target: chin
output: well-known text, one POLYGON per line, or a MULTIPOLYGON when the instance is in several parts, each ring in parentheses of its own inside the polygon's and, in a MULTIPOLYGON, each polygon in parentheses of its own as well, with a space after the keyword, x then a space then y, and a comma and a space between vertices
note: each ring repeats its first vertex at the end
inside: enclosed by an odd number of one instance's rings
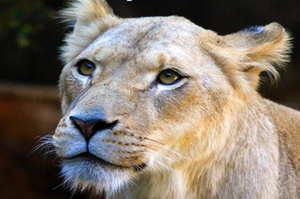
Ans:
POLYGON ((80 158, 74 159, 67 159, 63 160, 61 173, 64 178, 64 183, 71 187, 71 191, 84 191, 88 190, 95 194, 100 194, 105 192, 107 196, 112 196, 119 192, 123 188, 131 184, 131 180, 135 178, 137 174, 133 169, 110 165, 106 165, 96 161, 92 160, 88 160, 80 158))

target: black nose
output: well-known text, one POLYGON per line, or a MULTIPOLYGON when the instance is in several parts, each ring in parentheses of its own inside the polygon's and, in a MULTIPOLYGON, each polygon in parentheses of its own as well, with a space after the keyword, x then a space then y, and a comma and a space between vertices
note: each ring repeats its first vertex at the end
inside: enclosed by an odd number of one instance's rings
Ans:
POLYGON ((108 122, 104 120, 99 118, 83 119, 79 117, 74 116, 70 116, 70 118, 73 122, 76 127, 77 128, 79 129, 81 133, 85 138, 87 142, 90 140, 90 139, 96 132, 101 131, 107 129, 113 129, 114 127, 117 123, 117 121, 112 122, 108 122))

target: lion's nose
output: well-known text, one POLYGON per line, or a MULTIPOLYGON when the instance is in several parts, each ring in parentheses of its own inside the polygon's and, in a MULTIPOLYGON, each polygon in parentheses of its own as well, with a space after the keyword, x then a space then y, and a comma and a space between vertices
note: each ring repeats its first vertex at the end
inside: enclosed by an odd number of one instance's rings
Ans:
POLYGON ((87 142, 91 139, 91 138, 96 132, 101 131, 107 129, 113 129, 113 128, 117 123, 117 121, 112 122, 110 123, 104 120, 99 118, 83 119, 78 117, 72 116, 70 116, 70 119, 73 121, 75 126, 79 129, 81 133, 85 138, 87 142))

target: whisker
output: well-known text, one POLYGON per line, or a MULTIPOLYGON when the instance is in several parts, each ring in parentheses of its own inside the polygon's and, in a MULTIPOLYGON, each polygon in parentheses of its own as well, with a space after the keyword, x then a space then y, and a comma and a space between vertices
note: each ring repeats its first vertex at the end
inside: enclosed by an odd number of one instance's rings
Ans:
POLYGON ((39 141, 38 139, 37 143, 42 143, 40 144, 39 144, 32 149, 29 153, 28 155, 33 153, 42 148, 46 145, 50 143, 51 141, 52 143, 52 135, 48 135, 41 137, 39 135, 37 138, 39 137, 39 141))
MULTIPOLYGON (((166 155, 170 155, 161 151, 155 150, 156 151, 158 155, 160 155, 165 158, 173 162, 173 160, 169 157, 166 155)), ((141 152, 144 153, 148 153, 146 152, 141 152)))
POLYGON ((162 147, 162 148, 167 150, 168 151, 172 152, 173 154, 178 156, 179 157, 183 158, 184 159, 191 160, 191 159, 181 154, 180 153, 173 150, 169 147, 165 145, 161 144, 163 143, 157 142, 155 143, 159 143, 159 145, 157 144, 151 143, 155 146, 162 147))
POLYGON ((55 154, 56 151, 55 151, 53 143, 53 135, 49 134, 39 138, 38 143, 40 143, 31 150, 28 155, 29 155, 37 151, 41 152, 44 151, 45 151, 41 157, 46 157, 50 155, 55 154))
POLYGON ((145 139, 159 144, 164 146, 164 144, 158 141, 152 139, 146 138, 145 139))
MULTIPOLYGON (((55 162, 55 161, 60 157, 56 156, 55 156, 52 162, 52 166, 55 162)), ((56 152, 55 153, 56 155, 56 152)))
POLYGON ((61 183, 55 187, 52 188, 52 190, 55 190, 61 187, 64 187, 64 182, 61 183))
POLYGON ((134 164, 134 168, 139 171, 142 171, 141 167, 137 164, 136 163, 135 161, 131 160, 132 161, 130 162, 134 164))
POLYGON ((145 146, 145 148, 150 149, 154 151, 157 151, 157 149, 147 146, 145 146))
POLYGON ((164 146, 164 148, 170 151, 174 154, 180 157, 181 158, 189 160, 191 160, 191 159, 185 156, 180 153, 173 150, 169 147, 168 146, 164 146))
MULTIPOLYGON (((163 162, 154 157, 153 154, 145 152, 145 153, 147 156, 147 158, 152 159, 156 160, 154 161, 156 162, 160 165, 164 167, 166 169, 174 173, 174 174, 178 174, 178 172, 171 167, 166 164, 163 162)), ((153 167, 155 165, 149 165, 153 167)))

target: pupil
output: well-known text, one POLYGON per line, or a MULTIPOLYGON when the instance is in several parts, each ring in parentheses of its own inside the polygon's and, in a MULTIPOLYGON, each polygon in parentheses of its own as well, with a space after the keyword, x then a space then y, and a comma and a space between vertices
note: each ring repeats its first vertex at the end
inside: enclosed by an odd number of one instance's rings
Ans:
POLYGON ((92 65, 90 64, 88 64, 86 65, 88 70, 92 69, 92 65))

